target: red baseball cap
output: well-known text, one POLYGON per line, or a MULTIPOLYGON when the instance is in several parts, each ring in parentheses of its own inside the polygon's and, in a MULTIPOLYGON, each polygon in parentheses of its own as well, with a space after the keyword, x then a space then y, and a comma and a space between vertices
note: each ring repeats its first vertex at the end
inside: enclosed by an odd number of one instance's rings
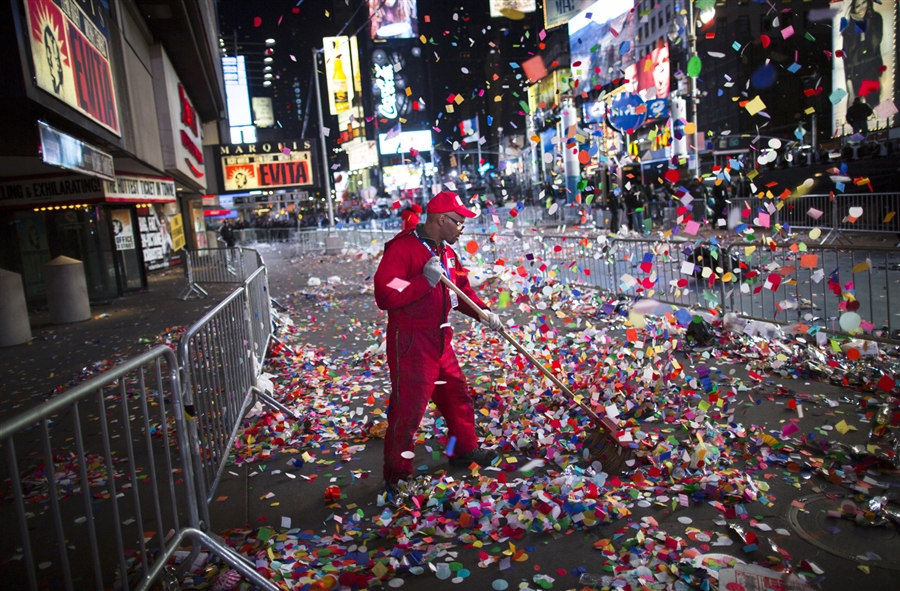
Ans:
POLYGON ((453 212, 467 218, 473 218, 477 215, 465 207, 462 201, 458 195, 454 193, 446 191, 442 191, 433 197, 427 204, 427 213, 444 213, 453 212))

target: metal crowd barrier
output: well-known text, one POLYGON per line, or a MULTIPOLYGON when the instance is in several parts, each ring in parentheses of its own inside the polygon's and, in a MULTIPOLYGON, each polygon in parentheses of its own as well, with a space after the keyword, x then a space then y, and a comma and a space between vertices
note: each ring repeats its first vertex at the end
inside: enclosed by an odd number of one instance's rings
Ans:
POLYGON ((810 194, 786 199, 753 197, 731 199, 732 206, 751 213, 741 220, 748 224, 773 228, 778 225, 805 230, 819 227, 823 232, 821 243, 841 238, 849 240, 845 233, 900 233, 900 193, 837 193, 833 195, 810 194), (760 224, 760 212, 769 216, 769 224, 760 224))
POLYGON ((166 346, 158 346, 1 424, 0 437, 5 454, 3 497, 11 499, 14 510, 1 512, 4 535, 1 539, 5 587, 37 589, 48 587, 108 589, 114 587, 129 590, 140 581, 149 581, 150 569, 159 556, 174 549, 171 536, 184 527, 196 527, 199 523, 190 455, 175 354, 166 346))
POLYGON ((864 247, 807 245, 802 252, 795 243, 736 245, 725 248, 726 256, 733 256, 748 267, 734 277, 736 281, 722 285, 723 309, 745 318, 787 325, 801 325, 812 328, 812 335, 820 330, 829 333, 877 341, 900 341, 900 325, 892 309, 900 300, 900 251, 895 248, 868 246, 864 247), (840 318, 848 312, 859 314, 861 331, 845 331, 840 318))
POLYGON ((238 247, 234 248, 227 248, 184 250, 186 286, 178 296, 186 300, 192 295, 206 297, 209 293, 199 284, 206 283, 240 283, 244 281, 246 274, 244 249, 238 247))
POLYGON ((606 238, 603 234, 545 234, 523 231, 516 233, 475 233, 461 236, 459 246, 473 240, 479 243, 478 254, 488 265, 500 258, 510 265, 524 268, 527 274, 539 274, 578 286, 654 299, 661 303, 684 307, 719 308, 724 313, 732 312, 743 318, 785 325, 804 325, 814 334, 818 331, 868 340, 896 342, 900 339, 900 322, 889 312, 900 300, 900 250, 888 247, 869 247, 806 245, 803 252, 797 244, 741 243, 726 247, 707 240, 606 238), (841 329, 840 318, 846 312, 854 312, 862 318, 861 331, 841 329), (546 265, 546 271, 538 271, 542 263, 546 265))
POLYGON ((197 494, 201 524, 209 524, 209 506, 227 464, 228 458, 241 426, 241 421, 258 400, 288 415, 294 413, 255 386, 271 334, 271 326, 266 269, 260 268, 240 287, 234 291, 185 332, 179 343, 178 356, 181 371, 185 408, 193 419, 188 423, 195 469, 197 494))

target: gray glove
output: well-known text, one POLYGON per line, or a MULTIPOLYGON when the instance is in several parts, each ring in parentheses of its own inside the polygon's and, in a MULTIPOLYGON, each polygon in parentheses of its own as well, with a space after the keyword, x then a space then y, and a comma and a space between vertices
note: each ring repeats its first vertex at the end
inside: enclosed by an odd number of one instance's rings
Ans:
POLYGON ((480 322, 488 327, 494 331, 499 331, 503 327, 503 323, 499 316, 495 313, 484 309, 485 316, 480 318, 480 322))
POLYGON ((436 256, 434 256, 428 260, 423 269, 423 273, 432 288, 436 286, 440 281, 440 277, 445 273, 440 259, 436 256))

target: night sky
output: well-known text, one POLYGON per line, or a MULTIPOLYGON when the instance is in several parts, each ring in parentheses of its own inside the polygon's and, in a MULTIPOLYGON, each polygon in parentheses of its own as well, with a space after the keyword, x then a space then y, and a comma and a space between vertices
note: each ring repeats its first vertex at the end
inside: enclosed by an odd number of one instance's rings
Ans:
MULTIPOLYGON (((428 104, 434 125, 440 129, 435 142, 450 150, 453 140, 460 140, 458 122, 482 112, 482 130, 489 140, 482 148, 496 150, 496 129, 503 125, 505 134, 524 133, 525 119, 520 101, 527 103, 527 86, 520 63, 538 51, 539 33, 542 29, 539 3, 538 12, 518 22, 505 18, 490 19, 487 1, 459 2, 419 1, 418 6, 418 32, 428 40, 422 47, 431 75, 422 94, 428 104), (464 100, 454 106, 454 114, 447 114, 445 106, 450 95, 460 95, 464 100)), ((233 54, 235 31, 240 52, 247 56, 252 96, 272 96, 277 120, 286 136, 297 137, 301 135, 306 107, 311 98, 311 48, 321 46, 321 37, 336 35, 348 23, 343 34, 359 34, 361 44, 368 31, 368 9, 358 0, 269 0, 263 1, 219 0, 220 29, 229 53, 233 54), (274 38, 273 85, 267 89, 262 86, 264 40, 274 38)), ((317 136, 315 108, 309 114, 305 136, 317 136)), ((326 117, 326 128, 335 124, 326 117)))

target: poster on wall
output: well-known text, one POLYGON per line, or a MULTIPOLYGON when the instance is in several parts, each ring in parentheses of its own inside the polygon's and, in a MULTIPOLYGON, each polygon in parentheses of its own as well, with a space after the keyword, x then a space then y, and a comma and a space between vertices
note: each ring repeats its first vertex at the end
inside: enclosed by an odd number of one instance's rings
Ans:
POLYGON ((120 135, 116 100, 109 55, 108 4, 104 2, 91 2, 89 12, 82 10, 80 2, 59 0, 24 0, 34 76, 37 86, 115 134, 120 135))
POLYGON ((133 231, 131 213, 129 209, 113 209, 111 212, 111 221, 113 228, 113 233, 117 251, 132 250, 135 248, 134 232, 133 231))
POLYGON ((165 213, 163 204, 153 204, 148 207, 137 207, 138 219, 138 228, 146 270, 151 271, 164 269, 181 263, 181 254, 175 250, 169 219, 165 213))
POLYGON ((203 249, 208 248, 207 236, 206 235, 206 227, 204 213, 203 209, 193 208, 192 212, 194 235, 196 239, 196 247, 199 249, 203 249))
POLYGON ((829 5, 835 13, 832 28, 833 57, 832 90, 833 116, 832 129, 835 134, 852 134, 853 130, 848 122, 847 112, 858 99, 874 111, 867 124, 870 129, 890 127, 891 119, 897 112, 897 99, 895 95, 895 48, 898 25, 898 9, 896 0, 877 2, 873 0, 836 0, 829 5))
POLYGON ((179 213, 170 217, 169 220, 171 231, 173 247, 174 251, 180 251, 185 247, 186 243, 182 214, 179 213))

